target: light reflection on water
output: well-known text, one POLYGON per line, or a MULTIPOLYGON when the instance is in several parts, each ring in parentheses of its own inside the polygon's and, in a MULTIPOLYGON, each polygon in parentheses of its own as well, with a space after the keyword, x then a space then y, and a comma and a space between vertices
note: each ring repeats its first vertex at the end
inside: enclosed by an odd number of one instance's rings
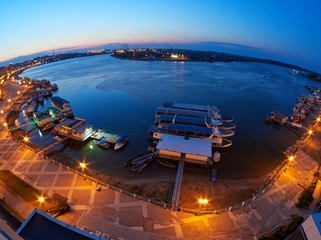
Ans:
MULTIPOLYGON (((130 137, 130 141, 127 147, 122 151, 117 153, 110 149, 105 150, 95 146, 89 150, 90 141, 79 149, 75 145, 65 148, 64 152, 75 158, 82 159, 86 157, 91 163, 91 167, 113 176, 134 176, 122 166, 127 160, 138 154, 145 152, 148 144, 147 135, 147 130, 154 120, 154 110, 164 102, 173 101, 188 103, 216 105, 224 115, 233 116, 237 124, 236 132, 231 150, 223 152, 218 167, 221 176, 255 176, 270 171, 279 161, 286 146, 292 144, 295 140, 296 136, 285 128, 278 128, 267 125, 264 121, 266 115, 273 110, 279 110, 289 115, 298 95, 307 94, 304 85, 312 85, 321 87, 319 83, 292 75, 292 69, 266 64, 231 62, 233 63, 162 62, 152 61, 126 61, 113 58, 107 55, 73 59, 40 66, 26 71, 21 75, 37 79, 46 79, 58 84, 59 90, 56 94, 66 99, 70 102, 77 117, 85 118, 88 123, 92 123, 96 129, 102 129, 130 137)), ((161 168, 154 164, 138 175, 144 177, 163 173, 168 174, 176 172, 161 168)))

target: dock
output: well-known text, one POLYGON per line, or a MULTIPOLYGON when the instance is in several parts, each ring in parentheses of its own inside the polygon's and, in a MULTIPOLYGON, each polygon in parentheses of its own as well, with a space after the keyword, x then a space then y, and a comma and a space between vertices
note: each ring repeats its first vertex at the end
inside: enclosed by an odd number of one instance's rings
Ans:
POLYGON ((121 137, 117 134, 108 133, 102 130, 98 130, 94 132, 91 136, 92 139, 99 140, 103 138, 104 137, 108 143, 115 144, 116 142, 116 141, 121 137))
POLYGON ((172 202, 172 208, 173 210, 177 210, 178 208, 180 196, 180 192, 181 188, 183 175, 185 162, 184 163, 184 159, 182 158, 179 163, 178 167, 178 171, 177 172, 175 184, 173 192, 172 199, 171 204, 172 202))

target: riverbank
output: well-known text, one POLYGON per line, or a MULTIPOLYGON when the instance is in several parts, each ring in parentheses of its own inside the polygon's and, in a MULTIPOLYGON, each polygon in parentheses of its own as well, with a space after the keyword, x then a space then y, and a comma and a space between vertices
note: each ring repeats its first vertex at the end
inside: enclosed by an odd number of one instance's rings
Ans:
MULTIPOLYGON (((187 174, 184 174, 183 181, 183 186, 181 190, 181 196, 180 207, 190 209, 198 209, 198 204, 197 199, 203 195, 210 199, 210 203, 207 209, 217 209, 229 207, 250 198, 267 182, 275 175, 275 170, 268 174, 254 178, 227 178, 219 177, 215 183, 211 183, 208 168, 195 168, 191 167, 187 174)), ((175 178, 168 178, 168 176, 157 175, 146 179, 139 177, 136 179, 118 176, 114 177, 107 176, 94 169, 86 169, 86 174, 100 182, 109 184, 123 190, 134 194, 143 196, 147 199, 154 199, 160 202, 170 203, 172 191, 175 183, 175 178)), ((61 152, 54 152, 48 157, 58 162, 75 170, 80 171, 79 163, 79 159, 72 158, 67 156, 61 152)), ((17 130, 12 133, 13 137, 21 142, 26 134, 26 130, 17 130)), ((41 150, 40 147, 30 142, 27 146, 37 151, 41 150)), ((15 121, 14 116, 10 121, 10 126, 15 121)), ((16 115, 16 113, 11 115, 16 115)))

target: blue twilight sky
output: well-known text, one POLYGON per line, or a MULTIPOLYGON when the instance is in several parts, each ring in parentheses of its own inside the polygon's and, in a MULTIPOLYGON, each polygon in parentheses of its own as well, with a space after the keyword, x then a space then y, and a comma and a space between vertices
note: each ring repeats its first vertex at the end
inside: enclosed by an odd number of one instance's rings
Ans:
POLYGON ((247 54, 251 56, 264 57, 287 62, 321 72, 321 0, 186 0, 54 0, 50 1, 24 0, 0 0, 1 9, 0 62, 15 57, 48 50, 81 46, 93 46, 101 44, 123 42, 121 43, 149 45, 147 43, 193 44, 195 50, 195 44, 203 45, 211 50, 222 50, 215 48, 215 44, 207 44, 212 42, 229 43, 226 47, 226 52, 247 54))

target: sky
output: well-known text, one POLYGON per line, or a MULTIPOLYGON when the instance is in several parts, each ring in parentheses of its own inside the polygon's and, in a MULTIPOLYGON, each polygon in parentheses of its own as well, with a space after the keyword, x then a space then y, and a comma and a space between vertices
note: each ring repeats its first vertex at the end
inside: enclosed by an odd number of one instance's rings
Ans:
POLYGON ((150 43, 184 44, 201 45, 208 46, 209 50, 216 50, 215 45, 207 43, 216 43, 225 44, 232 54, 240 49, 252 56, 272 59, 295 64, 321 73, 321 0, 192 0, 55 0, 49 1, 27 0, 0 0, 1 11, 0 20, 1 25, 0 46, 0 62, 16 57, 54 49, 80 47, 93 47, 97 45, 111 43, 120 43, 148 45, 150 43))

